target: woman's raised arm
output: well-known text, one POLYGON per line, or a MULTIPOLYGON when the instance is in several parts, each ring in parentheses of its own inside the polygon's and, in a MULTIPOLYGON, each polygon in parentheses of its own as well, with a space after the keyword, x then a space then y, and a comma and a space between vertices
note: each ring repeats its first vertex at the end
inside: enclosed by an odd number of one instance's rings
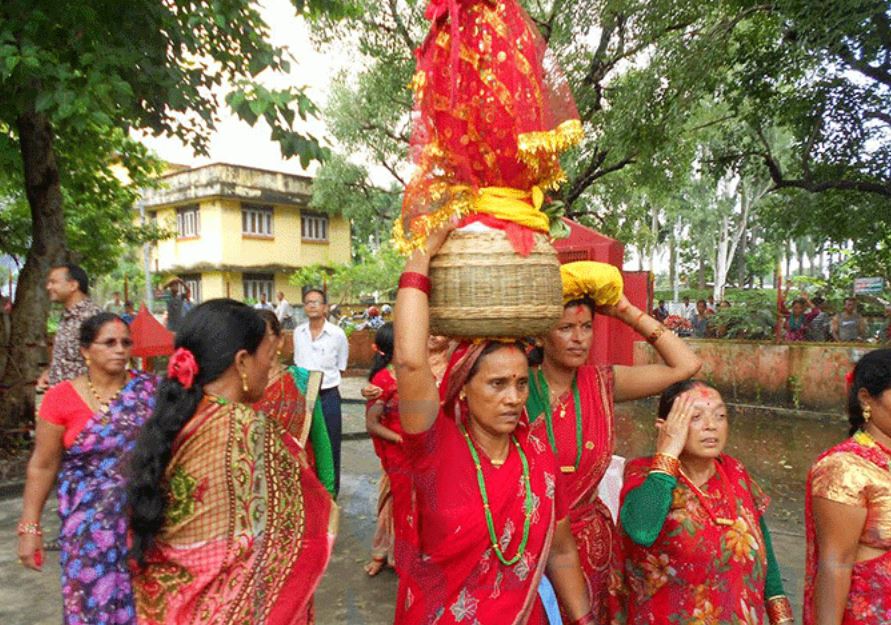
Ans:
POLYGON ((428 274, 430 259, 440 248, 451 228, 446 226, 429 234, 427 253, 416 249, 406 263, 396 302, 394 326, 394 354, 393 363, 395 368, 399 398, 399 410, 402 427, 408 434, 424 432, 433 425, 439 411, 439 395, 435 379, 429 364, 427 344, 429 335, 429 294, 424 290, 425 282, 429 286, 428 274))

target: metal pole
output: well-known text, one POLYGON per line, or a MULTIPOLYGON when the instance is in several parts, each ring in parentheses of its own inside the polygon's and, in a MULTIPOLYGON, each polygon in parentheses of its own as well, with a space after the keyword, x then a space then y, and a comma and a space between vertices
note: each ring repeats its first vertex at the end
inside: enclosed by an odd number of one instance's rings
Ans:
MULTIPOLYGON (((145 283, 145 303, 148 307, 150 313, 153 308, 153 292, 151 274, 151 244, 147 242, 143 244, 144 275, 145 283)), ((142 227, 146 225, 146 214, 144 201, 141 197, 137 203, 140 215, 142 227)))

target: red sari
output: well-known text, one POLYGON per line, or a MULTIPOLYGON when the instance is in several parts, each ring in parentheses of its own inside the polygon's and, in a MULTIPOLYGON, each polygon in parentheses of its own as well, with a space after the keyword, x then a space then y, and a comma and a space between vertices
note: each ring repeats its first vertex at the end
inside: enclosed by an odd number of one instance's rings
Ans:
MULTIPOLYGON (((598 487, 610 464, 614 447, 614 388, 612 367, 585 366, 579 368, 576 377, 581 404, 582 446, 578 469, 569 472, 569 468, 574 467, 577 457, 577 441, 574 398, 571 391, 560 399, 563 407, 552 418, 557 460, 561 470, 559 477, 568 503, 572 532, 578 547, 580 561, 592 601, 592 610, 601 623, 609 623, 610 616, 619 609, 617 592, 622 559, 617 531, 608 508, 598 496, 598 487)), ((543 440, 548 440, 546 418, 539 403, 532 400, 535 393, 531 392, 527 405, 535 434, 543 440)), ((534 390, 537 373, 533 371, 530 375, 530 385, 534 390)))
POLYGON ((275 423, 242 404, 218 404, 205 399, 174 441, 173 455, 164 475, 169 494, 165 522, 142 570, 133 578, 139 625, 177 625, 189 623, 228 625, 234 623, 278 625, 303 625, 313 622, 312 597, 329 560, 336 527, 336 509, 331 498, 310 469, 299 446, 275 423))
MULTIPOLYGON (((626 614, 628 625, 675 625, 679 623, 700 623, 714 625, 759 625, 765 622, 766 548, 759 521, 768 504, 768 498, 751 479, 742 464, 730 456, 721 455, 717 462, 716 473, 699 489, 709 508, 704 507, 693 485, 681 475, 673 494, 673 501, 658 537, 651 547, 642 547, 624 535, 625 577, 628 592, 626 614), (725 519, 731 524, 723 525, 713 519, 725 519)), ((628 492, 642 485, 650 472, 651 458, 638 458, 627 464, 621 498, 623 503, 628 492)))
MULTIPOLYGON (((407 556, 406 550, 415 542, 413 538, 412 489, 411 476, 407 466, 402 445, 372 437, 375 452, 381 461, 385 476, 381 483, 378 504, 378 525, 373 545, 373 557, 378 558, 392 556, 394 568, 398 569, 400 561, 407 556)), ((367 409, 376 404, 383 404, 383 413, 380 420, 381 424, 400 435, 403 435, 399 414, 396 381, 388 367, 375 374, 370 383, 382 389, 381 397, 367 403, 367 409)))
POLYGON ((887 550, 883 555, 854 564, 851 575, 851 583, 842 625, 884 625, 891 622, 891 526, 888 522, 891 516, 891 452, 861 432, 823 453, 810 470, 806 489, 806 526, 807 548, 803 625, 812 625, 815 621, 814 596, 819 554, 812 505, 813 496, 818 496, 847 505, 867 508, 868 512, 860 543, 874 548, 887 550))
MULTIPOLYGON (((492 548, 473 460, 459 427, 452 418, 441 413, 432 427, 424 433, 405 436, 405 448, 417 497, 419 548, 405 564, 400 578, 395 621, 397 625, 496 623, 500 625, 544 625, 547 621, 537 594, 539 581, 544 570, 556 521, 566 516, 558 491, 556 462, 547 444, 522 423, 514 433, 528 460, 534 510, 524 557, 511 567, 498 560, 492 548)), ((505 464, 496 469, 482 453, 480 459, 495 527, 503 553, 509 559, 517 552, 523 532, 524 516, 521 459, 512 444, 505 464)))

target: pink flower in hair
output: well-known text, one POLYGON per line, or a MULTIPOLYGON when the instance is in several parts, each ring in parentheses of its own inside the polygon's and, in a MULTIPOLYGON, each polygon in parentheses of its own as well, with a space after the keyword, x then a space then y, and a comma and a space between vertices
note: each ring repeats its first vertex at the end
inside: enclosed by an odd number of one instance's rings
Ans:
POLYGON ((179 347, 171 356, 168 364, 167 377, 171 379, 176 379, 186 389, 190 389, 199 371, 199 368, 192 352, 185 348, 179 347))

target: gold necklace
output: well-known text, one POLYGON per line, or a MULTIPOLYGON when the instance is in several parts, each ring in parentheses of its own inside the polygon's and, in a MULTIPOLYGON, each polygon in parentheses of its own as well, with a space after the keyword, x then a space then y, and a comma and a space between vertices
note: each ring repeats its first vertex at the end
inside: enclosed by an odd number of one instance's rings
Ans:
POLYGON ((565 418, 568 400, 565 402, 560 399, 563 394, 568 394, 565 391, 562 395, 557 395, 556 393, 552 393, 553 398, 551 401, 551 406, 553 407, 555 403, 558 405, 559 409, 558 417, 561 419, 565 418))
POLYGON ((88 387, 97 402, 100 411, 105 412, 111 403, 115 401, 126 385, 126 380, 107 401, 103 401, 101 396, 96 389, 88 372, 87 372, 86 376, 88 387))

